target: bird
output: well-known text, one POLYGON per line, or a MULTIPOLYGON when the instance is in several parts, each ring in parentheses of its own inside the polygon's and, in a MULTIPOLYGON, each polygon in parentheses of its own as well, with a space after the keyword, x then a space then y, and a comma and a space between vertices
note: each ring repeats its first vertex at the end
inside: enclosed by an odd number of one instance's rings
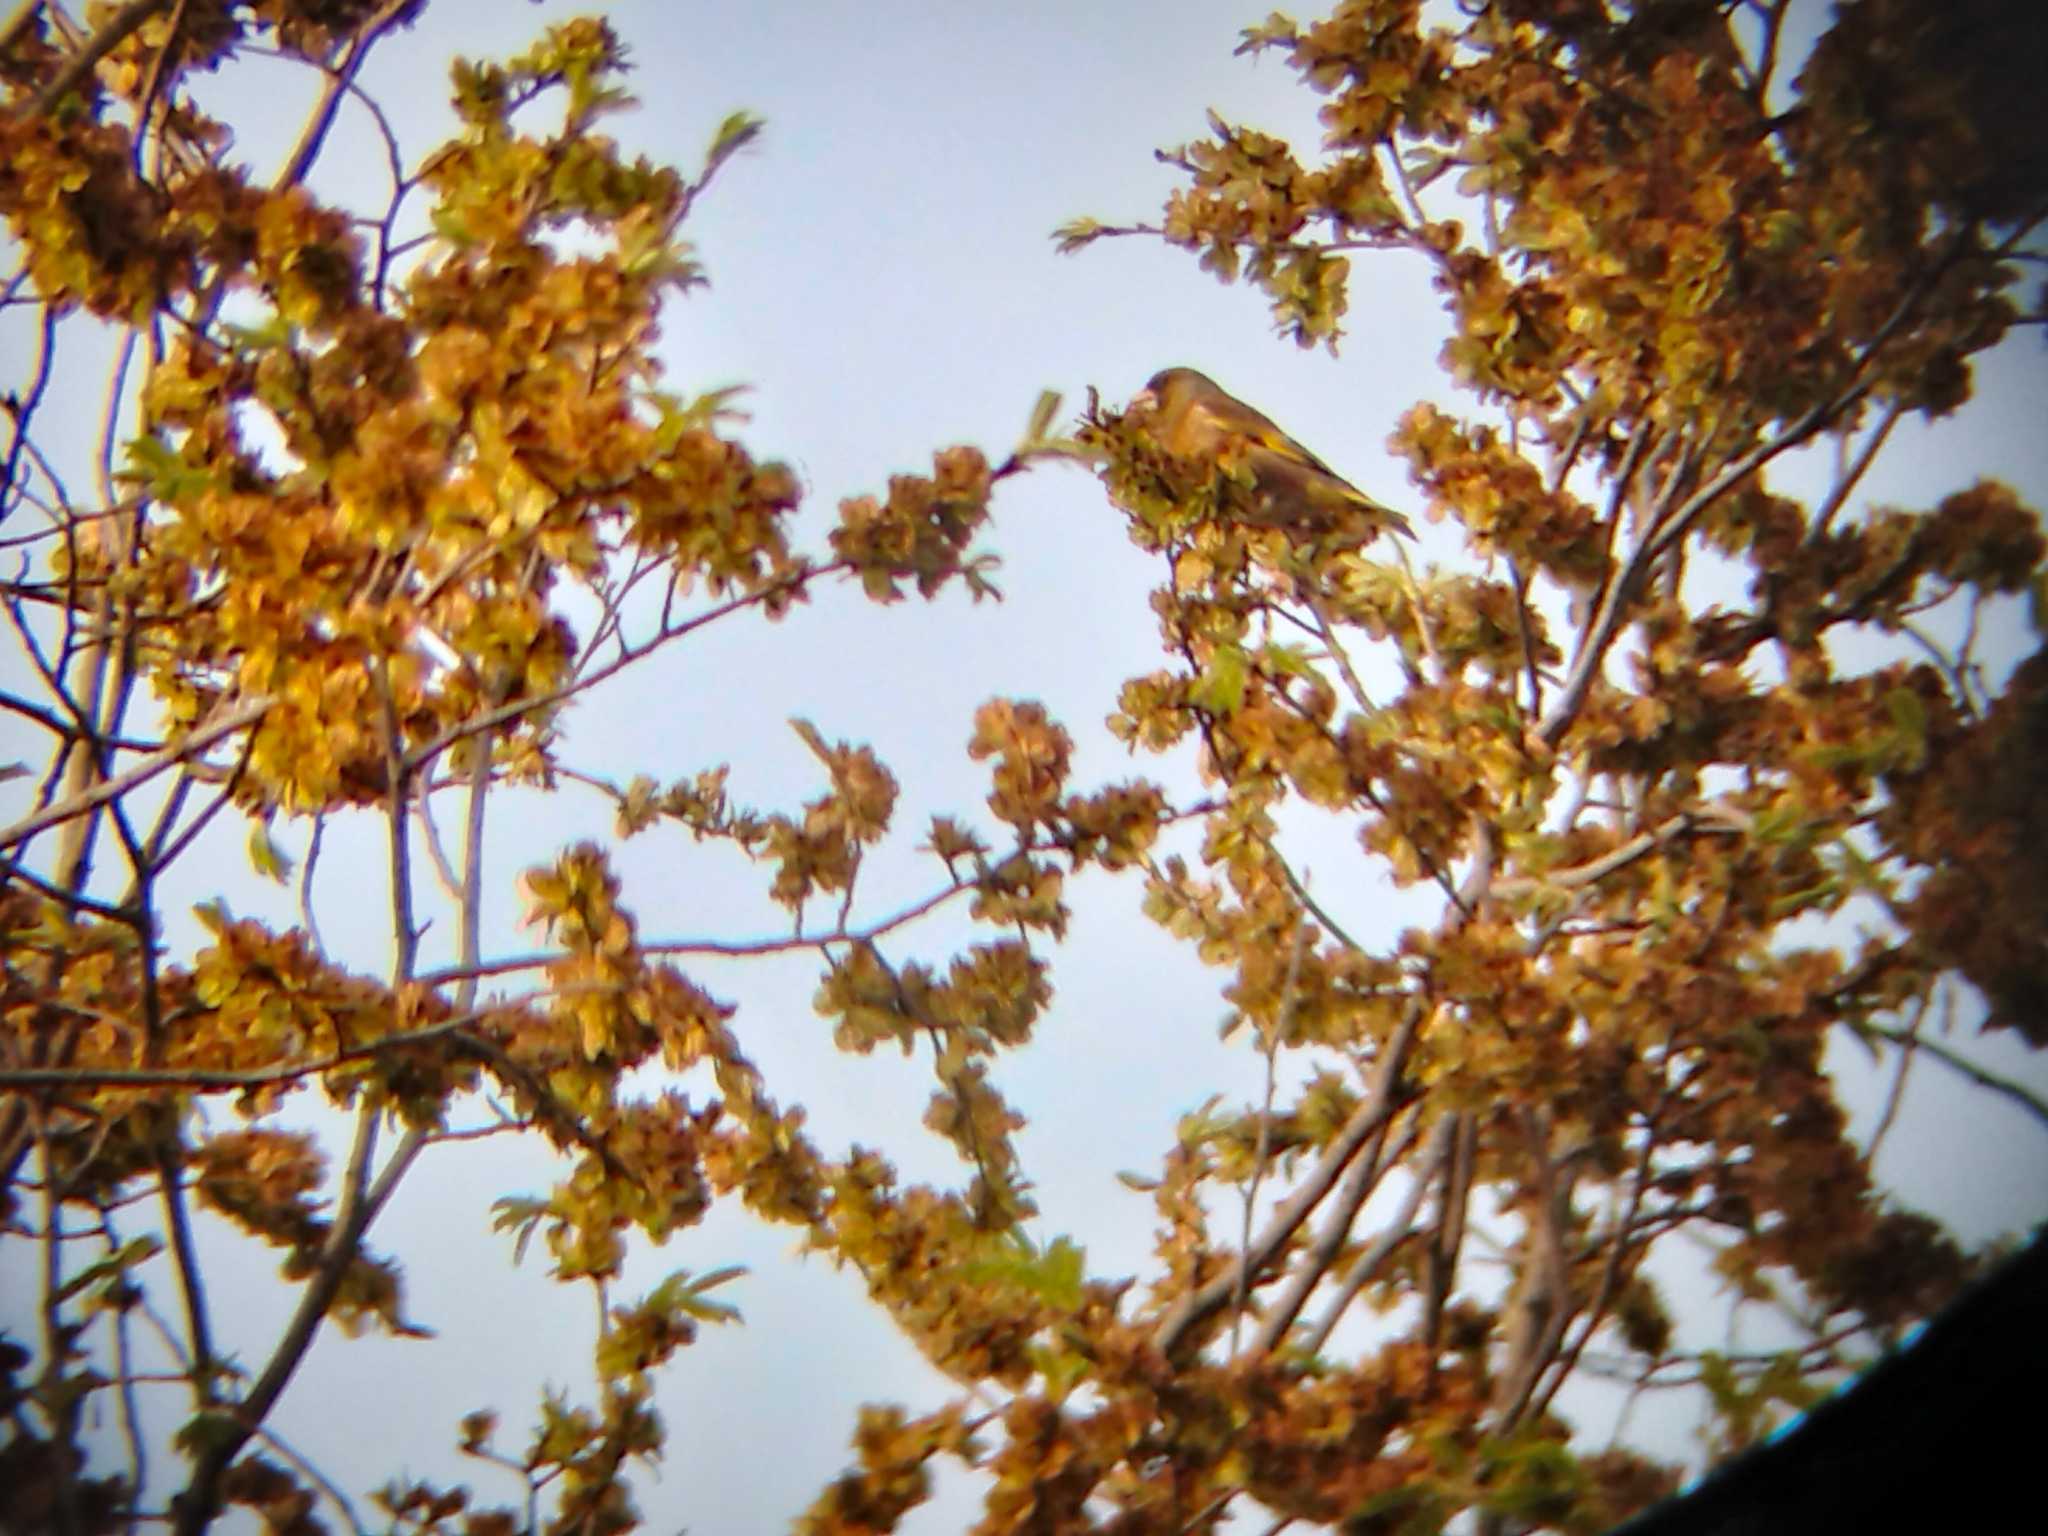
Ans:
POLYGON ((1337 532, 1359 533, 1368 539, 1382 529, 1413 539, 1413 530, 1406 518, 1354 487, 1257 409, 1234 397, 1203 373, 1188 367, 1170 367, 1155 374, 1131 402, 1131 408, 1151 411, 1151 437, 1176 458, 1223 465, 1234 459, 1250 470, 1251 507, 1238 513, 1244 521, 1288 530, 1319 539, 1337 532))

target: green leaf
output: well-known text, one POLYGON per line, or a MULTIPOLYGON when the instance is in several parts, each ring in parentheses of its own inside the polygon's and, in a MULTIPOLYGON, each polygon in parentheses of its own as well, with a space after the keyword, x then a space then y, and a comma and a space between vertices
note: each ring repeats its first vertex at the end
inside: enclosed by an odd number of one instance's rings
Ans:
POLYGON ((1302 647, 1271 642, 1260 649, 1259 656, 1261 666, 1270 673, 1281 676, 1315 676, 1315 668, 1306 650, 1302 647))
POLYGON ((130 1269, 147 1261, 163 1250, 163 1241, 154 1234, 146 1234, 128 1241, 111 1254, 69 1278, 57 1292, 56 1299, 60 1302, 70 1299, 86 1289, 111 1279, 117 1279, 130 1269))
POLYGON ((281 885, 287 882, 295 863, 270 836, 267 825, 259 822, 252 825, 248 840, 248 852, 252 868, 261 876, 281 885))
POLYGON ((992 1281, 1020 1288, 1056 1310, 1067 1313, 1077 1311, 1082 1303, 1085 1272, 1085 1249, 1060 1236, 1040 1252, 1022 1232, 1012 1230, 992 1256, 962 1265, 962 1274, 971 1281, 992 1281))
POLYGON ((213 1449, 233 1443, 243 1433, 231 1413, 208 1409, 187 1420, 175 1434, 174 1445, 187 1456, 196 1459, 213 1449))
POLYGON ((1048 389, 1042 391, 1037 399, 1028 422, 1023 441, 1027 445, 1035 444, 1045 438, 1052 421, 1060 406, 1062 397, 1057 391, 1048 389))
POLYGON ((1083 1300, 1082 1290, 1085 1277, 1085 1249, 1063 1236, 1055 1239, 1042 1256, 1036 1272, 1037 1289, 1042 1298, 1066 1311, 1078 1310, 1083 1300))
POLYGON ((1222 1094, 1211 1095, 1198 1109, 1182 1116, 1177 1128, 1177 1137, 1182 1147, 1193 1150, 1214 1137, 1229 1121, 1227 1117, 1219 1117, 1213 1112, 1222 1101, 1222 1094))
POLYGON ((672 1305, 687 1315, 700 1321, 718 1323, 744 1321, 740 1310, 731 1304, 707 1299, 707 1293, 749 1273, 745 1266, 726 1266, 693 1280, 687 1271, 676 1271, 656 1292, 665 1305, 672 1305))
POLYGON ((1080 217, 1057 227, 1052 236, 1059 254, 1074 254, 1106 233, 1108 228, 1098 220, 1090 217, 1080 217))
POLYGON ((430 220, 435 232, 457 249, 463 249, 475 243, 475 238, 460 210, 443 205, 432 210, 430 220))
POLYGON ((523 1261, 524 1254, 540 1221, 549 1211, 549 1202, 531 1197, 505 1197, 493 1202, 493 1230, 500 1232, 517 1229, 514 1254, 515 1265, 523 1261))
POLYGON ((1925 706, 1919 695, 1910 689, 1900 687, 1888 691, 1884 699, 1885 708, 1894 728, 1893 749, 1903 749, 1901 755, 1908 766, 1918 766, 1925 756, 1927 745, 1927 720, 1925 706))
POLYGON ((764 120, 744 111, 735 111, 727 116, 720 125, 706 154, 705 173, 707 177, 734 154, 758 138, 765 125, 764 120))
POLYGON ((1248 659, 1242 648, 1232 645, 1218 646, 1213 657, 1198 679, 1190 695, 1191 702, 1220 717, 1229 718, 1241 708, 1249 675, 1248 659))
POLYGON ((1026 1351, 1032 1365, 1046 1383, 1048 1397, 1055 1403, 1062 1402, 1089 1373, 1091 1363, 1076 1351, 1033 1345, 1026 1351))
POLYGON ((173 503, 193 498, 213 487, 214 477, 210 471, 192 465, 177 451, 153 434, 145 433, 124 444, 126 464, 121 478, 138 483, 156 500, 173 503))

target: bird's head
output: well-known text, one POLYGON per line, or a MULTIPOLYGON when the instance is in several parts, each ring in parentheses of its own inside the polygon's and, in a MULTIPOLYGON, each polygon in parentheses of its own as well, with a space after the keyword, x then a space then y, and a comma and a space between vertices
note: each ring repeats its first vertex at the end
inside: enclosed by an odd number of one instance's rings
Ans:
POLYGON ((1176 415, 1190 403, 1198 398, 1219 396, 1222 392, 1215 382, 1194 368, 1174 367, 1156 372, 1130 403, 1132 408, 1152 410, 1167 416, 1176 415))

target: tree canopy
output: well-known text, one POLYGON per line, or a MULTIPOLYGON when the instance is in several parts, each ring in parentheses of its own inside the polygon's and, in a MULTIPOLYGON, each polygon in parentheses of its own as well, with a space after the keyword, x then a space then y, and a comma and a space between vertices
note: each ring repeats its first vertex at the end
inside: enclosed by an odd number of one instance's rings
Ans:
POLYGON ((425 0, 137 0, 85 10, 27 0, 0 27, 0 205, 10 228, 8 430, 0 525, 14 654, 0 701, 23 748, 0 841, 0 1250, 19 1303, 0 1338, 0 1527, 90 1536, 156 1522, 198 1533, 235 1508, 292 1534, 356 1522, 354 1502, 265 1429, 320 1330, 418 1332, 375 1221, 422 1158, 486 1135, 534 1139, 559 1157, 552 1189, 492 1192, 508 1246, 598 1297, 591 1393, 480 1408, 453 1430, 473 1482, 394 1471, 368 1519, 402 1532, 619 1532, 640 1523, 634 1478, 664 1443, 653 1383, 704 1327, 736 1322, 728 1265, 617 1295, 624 1255, 734 1202, 849 1273, 958 1392, 936 1407, 863 1409, 850 1465, 799 1522, 813 1536, 893 1531, 951 1462, 984 1478, 982 1531, 1191 1533, 1244 1517, 1367 1533, 1606 1529, 1677 1486, 1665 1453, 1576 1435, 1569 1385, 1702 1386, 1717 1455, 1749 1447, 1937 1312, 1983 1261, 1878 1184, 1823 1057, 1832 1040, 1954 1071, 2048 1123, 2048 1107, 1931 1030, 1961 1002, 1985 1028, 2048 1045, 2048 834, 2034 773, 2048 740, 2048 658, 1983 655, 1988 616, 2048 619, 2039 513, 1967 467, 1932 507, 1874 506, 1860 490, 1901 421, 1956 411, 1983 351, 2041 315, 2048 162, 2025 117, 2045 23, 2024 0, 1848 0, 1796 61, 1783 0, 1502 0, 1439 14, 1409 0, 1348 0, 1306 25, 1276 14, 1242 34, 1321 100, 1315 151, 1221 117, 1164 158, 1181 180, 1156 223, 1075 219, 1059 248, 1150 237, 1259 292, 1297 344, 1339 348, 1356 263, 1427 262, 1447 315, 1442 363, 1464 409, 1421 403, 1391 427, 1426 542, 1333 540, 1261 515, 1259 474, 1229 442, 1184 454, 1142 403, 1041 401, 1008 454, 959 445, 839 507, 821 548, 795 538, 800 476, 748 449, 731 395, 676 387, 655 357, 659 320, 704 280, 685 230, 760 124, 736 114, 688 169, 626 155, 606 129, 627 99, 620 39, 598 18, 554 25, 518 57, 455 63, 456 136, 408 146, 356 80, 425 0), (1055 462, 1086 464, 1157 570, 1158 669, 1126 681, 1108 730, 1135 753, 1196 760, 1203 791, 1077 782, 1073 732, 1031 699, 991 698, 970 722, 985 804, 899 829, 897 779, 872 749, 797 723, 822 787, 801 806, 753 806, 722 768, 620 762, 594 785, 564 765, 573 703, 625 671, 669 667, 706 629, 778 622, 801 604, 992 595, 991 517, 1007 482, 1055 462), (1053 959, 1080 874, 1104 873, 1218 972, 1262 1093, 1225 1082, 1133 1184, 1155 1207, 1155 1263, 1139 1276, 1101 1275, 1035 1200, 1013 1106, 999 1078, 1055 1003, 1053 959), (816 959, 815 1007, 842 1052, 894 1047, 933 1084, 924 1126, 958 1155, 954 1184, 903 1179, 888 1143, 824 1146, 748 1055, 746 1015, 691 974, 694 958, 795 953, 816 959), (597 788, 616 808, 616 835, 737 851, 789 917, 775 940, 671 944, 627 898, 610 845, 580 841, 518 879, 537 949, 503 946, 482 919, 493 800, 597 788), (198 948, 167 944, 164 892, 208 829, 239 819, 256 875, 293 879, 279 836, 347 820, 383 838, 389 968, 369 975, 331 952, 310 898, 289 926, 204 907, 198 948), (302 62, 325 83, 279 170, 259 179, 190 83, 260 49, 302 62), (223 1350, 194 1226, 204 1213, 279 1267, 290 1320, 260 1359, 223 1350), (1751 1355, 1701 1344, 1652 1268, 1697 1242, 1719 1280, 1782 1315, 1793 1342, 1751 1355), (308 182, 343 103, 383 126, 391 196, 377 208, 331 205, 308 182), (1434 915, 1388 934, 1325 901, 1307 869, 1376 866, 1434 915), (866 856, 889 838, 922 841, 928 893, 879 918, 856 901, 866 856), (90 445, 51 384, 60 354, 103 345, 115 368, 90 445), (956 904, 978 929, 943 965, 905 960, 893 941, 956 904), (175 1446, 146 1445, 138 1394, 181 1402, 175 1446), (348 1116, 332 1147, 292 1117, 315 1098, 348 1116), (1783 471, 1831 464, 1820 496, 1791 495, 1783 471))

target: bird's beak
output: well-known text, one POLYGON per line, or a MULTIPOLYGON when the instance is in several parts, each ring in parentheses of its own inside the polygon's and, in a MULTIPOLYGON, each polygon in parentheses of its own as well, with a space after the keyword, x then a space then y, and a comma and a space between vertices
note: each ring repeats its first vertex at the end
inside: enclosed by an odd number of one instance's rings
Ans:
POLYGON ((1127 407, 1127 411, 1156 410, 1159 405, 1158 396, 1149 388, 1144 388, 1132 397, 1127 407))

